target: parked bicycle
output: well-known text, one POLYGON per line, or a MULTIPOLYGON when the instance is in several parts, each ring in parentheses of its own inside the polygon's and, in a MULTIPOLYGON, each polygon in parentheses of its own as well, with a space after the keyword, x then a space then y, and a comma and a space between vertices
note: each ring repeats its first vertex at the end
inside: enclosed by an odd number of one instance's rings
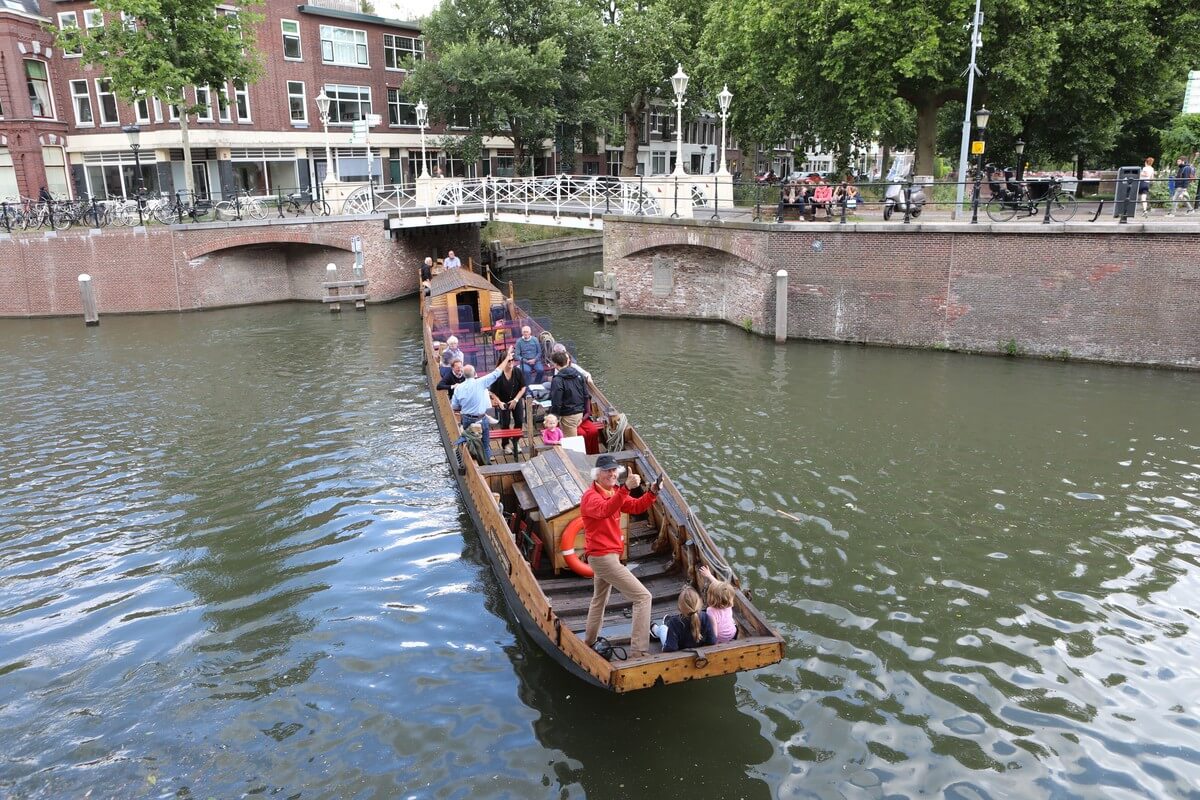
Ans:
POLYGON ((61 231, 71 226, 71 217, 57 202, 42 200, 26 200, 23 211, 18 223, 21 230, 27 230, 31 227, 35 228, 42 227, 61 231))
POLYGON ((1035 216, 1043 212, 1042 203, 1048 204, 1048 215, 1051 220, 1062 223, 1071 220, 1076 213, 1078 203, 1073 193, 1064 191, 1061 179, 1051 177, 1045 195, 1037 198, 1031 196, 1028 182, 1015 180, 1015 171, 1006 167, 1002 172, 1005 179, 1003 184, 994 177, 994 169, 990 164, 985 173, 991 194, 985 208, 987 214, 993 221, 1000 222, 1010 221, 1020 213, 1024 216, 1035 216))
POLYGON ((210 199, 197 196, 189 203, 185 203, 183 199, 186 192, 180 190, 176 195, 174 202, 169 202, 156 208, 154 212, 154 219, 163 224, 181 224, 186 216, 192 222, 200 222, 205 221, 214 213, 214 205, 210 199))
POLYGON ((331 207, 327 202, 314 196, 310 191, 289 194, 285 197, 281 210, 285 213, 291 213, 297 216, 327 216, 331 214, 331 207))
POLYGON ((254 219, 259 220, 265 219, 267 215, 267 208, 260 199, 252 196, 245 190, 240 190, 233 200, 223 200, 217 203, 215 207, 218 219, 233 220, 243 220, 243 214, 247 214, 254 219))

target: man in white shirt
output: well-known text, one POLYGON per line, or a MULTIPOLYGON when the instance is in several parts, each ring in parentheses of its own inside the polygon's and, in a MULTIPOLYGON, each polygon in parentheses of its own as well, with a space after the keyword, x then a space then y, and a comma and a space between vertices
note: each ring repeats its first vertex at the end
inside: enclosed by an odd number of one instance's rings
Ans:
POLYGON ((461 267, 461 261, 455 254, 453 250, 449 250, 447 256, 443 261, 443 269, 456 269, 461 267))

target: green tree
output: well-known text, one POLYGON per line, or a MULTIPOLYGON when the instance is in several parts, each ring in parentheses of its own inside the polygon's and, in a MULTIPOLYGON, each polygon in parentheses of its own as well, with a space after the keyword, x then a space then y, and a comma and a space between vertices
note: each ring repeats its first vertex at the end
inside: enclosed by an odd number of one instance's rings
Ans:
MULTIPOLYGON (((676 0, 603 0, 598 7, 600 27, 599 39, 602 56, 596 62, 593 75, 598 95, 607 103, 608 117, 625 120, 615 139, 623 144, 621 174, 626 177, 636 174, 638 144, 641 138, 642 118, 656 96, 671 95, 669 80, 680 62, 687 71, 693 67, 689 61, 701 29, 703 4, 676 0)), ((701 96, 694 82, 687 93, 692 97, 701 96)))
MULTIPOLYGON (((910 105, 916 117, 917 170, 930 175, 932 170, 939 108, 965 95, 964 69, 969 60, 970 32, 967 27, 974 9, 973 0, 930 3, 925 0, 809 0, 732 0, 711 6, 701 47, 709 75, 730 75, 743 101, 736 116, 738 129, 764 141, 778 140, 792 132, 835 149, 872 137, 895 112, 890 103, 898 98, 910 105)), ((983 29, 984 48, 978 60, 984 75, 977 85, 976 103, 988 102, 1002 114, 1019 114, 1045 94, 1049 76, 1045 68, 1055 47, 1055 27, 1045 22, 1051 11, 1028 0, 992 0, 983 29)))
POLYGON ((1164 163, 1168 163, 1180 157, 1188 158, 1192 162, 1200 151, 1200 113, 1177 115, 1166 129, 1160 131, 1161 151, 1164 163))
MULTIPOLYGON (((185 165, 185 179, 188 192, 194 191, 188 130, 188 115, 200 109, 186 103, 184 91, 187 86, 222 87, 230 80, 251 83, 262 71, 254 41, 254 27, 263 17, 252 10, 259 0, 223 0, 220 10, 213 0, 96 0, 95 7, 104 12, 106 24, 95 29, 50 28, 59 47, 68 52, 82 51, 83 62, 99 67, 109 78, 115 94, 130 103, 157 97, 180 108, 179 121, 185 165)), ((220 98, 219 89, 209 93, 220 98)))
POLYGON ((545 141, 554 135, 556 123, 567 117, 586 113, 589 59, 586 9, 571 0, 458 0, 438 5, 423 28, 428 49, 432 57, 415 65, 405 82, 405 93, 411 98, 425 98, 434 119, 469 121, 470 130, 482 137, 506 136, 513 141, 515 162, 521 175, 527 168, 527 156, 541 151, 545 141))

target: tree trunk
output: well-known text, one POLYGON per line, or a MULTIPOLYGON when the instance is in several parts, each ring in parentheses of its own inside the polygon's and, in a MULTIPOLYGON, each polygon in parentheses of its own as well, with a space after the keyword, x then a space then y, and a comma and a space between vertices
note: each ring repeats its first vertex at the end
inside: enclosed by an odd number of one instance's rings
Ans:
POLYGON ((880 173, 877 179, 881 181, 885 179, 888 173, 889 163, 891 156, 891 145, 883 142, 882 147, 880 169, 880 173))
POLYGON ((937 115, 940 105, 934 98, 923 98, 916 106, 917 118, 917 143, 915 175, 934 175, 934 160, 937 129, 937 115))
POLYGON ((622 155, 621 177, 631 177, 636 176, 638 145, 640 138, 640 134, 642 115, 644 104, 640 100, 627 108, 625 130, 625 138, 622 155))
POLYGON ((180 111, 179 126, 183 151, 185 174, 185 187, 190 201, 194 201, 194 183, 188 126, 188 116, 184 111, 185 106, 181 97, 180 104, 180 111))

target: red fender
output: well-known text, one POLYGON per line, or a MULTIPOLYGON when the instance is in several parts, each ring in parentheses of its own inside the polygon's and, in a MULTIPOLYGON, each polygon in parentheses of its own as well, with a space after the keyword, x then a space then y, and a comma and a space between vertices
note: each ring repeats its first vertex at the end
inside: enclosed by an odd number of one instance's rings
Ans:
POLYGON ((584 530, 584 523, 581 515, 570 522, 562 533, 560 541, 560 550, 567 567, 578 576, 590 578, 594 576, 594 572, 592 568, 581 561, 575 551, 576 536, 584 530))

